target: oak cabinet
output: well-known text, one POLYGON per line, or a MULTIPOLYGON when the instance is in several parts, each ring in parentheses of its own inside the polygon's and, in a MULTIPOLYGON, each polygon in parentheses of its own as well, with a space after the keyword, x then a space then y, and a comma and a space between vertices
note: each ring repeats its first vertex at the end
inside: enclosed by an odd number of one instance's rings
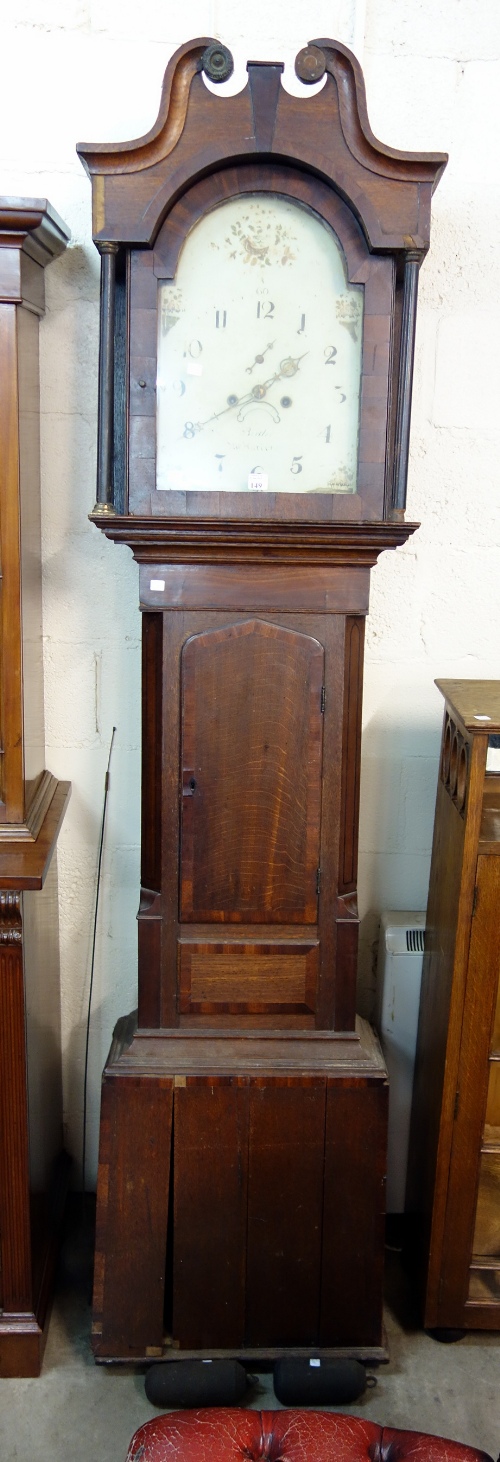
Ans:
POLYGON ((434 1329, 500 1328, 500 825, 500 776, 490 768, 500 729, 500 687, 497 681, 437 681, 445 706, 436 810, 415 1076, 407 1203, 419 1257, 424 1324, 434 1329))
POLYGON ((62 1154, 62 1088, 56 843, 69 795, 69 784, 58 780, 45 767, 43 695, 41 551, 40 533, 39 320, 44 312, 44 268, 67 247, 67 229, 46 200, 0 197, 0 832, 0 1376, 35 1376, 40 1370, 55 1268, 57 1231, 66 1192, 68 1159, 62 1154))

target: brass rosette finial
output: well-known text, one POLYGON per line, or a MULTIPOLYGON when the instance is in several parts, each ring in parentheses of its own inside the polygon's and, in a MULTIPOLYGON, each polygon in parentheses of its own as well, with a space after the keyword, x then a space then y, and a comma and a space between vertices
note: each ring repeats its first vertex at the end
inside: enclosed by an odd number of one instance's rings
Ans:
POLYGON ((305 83, 311 85, 320 81, 325 74, 326 66, 326 61, 324 53, 319 47, 313 45, 309 45, 302 49, 297 55, 295 61, 295 70, 297 77, 305 83))
POLYGON ((229 49, 220 43, 214 42, 205 49, 201 61, 201 67, 206 76, 214 83, 222 83, 230 77, 234 69, 233 57, 229 49))

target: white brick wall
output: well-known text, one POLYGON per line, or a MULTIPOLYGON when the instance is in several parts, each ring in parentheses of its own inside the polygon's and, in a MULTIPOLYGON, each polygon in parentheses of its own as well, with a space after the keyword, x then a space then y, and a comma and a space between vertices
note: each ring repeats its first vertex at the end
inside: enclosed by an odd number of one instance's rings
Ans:
POLYGON ((371 124, 381 141, 406 149, 450 150, 450 163, 435 195, 431 252, 422 269, 409 490, 409 518, 422 520, 422 528, 403 550, 387 555, 373 572, 367 651, 360 863, 360 907, 363 918, 360 1000, 369 1009, 372 947, 381 907, 425 907, 442 703, 432 683, 435 675, 500 676, 497 621, 500 569, 498 294, 498 96, 500 92, 500 7, 492 0, 363 0, 255 1, 251 8, 233 0, 192 0, 190 6, 151 0, 10 0, 1 18, 0 187, 3 193, 48 197, 72 229, 72 247, 46 272, 47 314, 42 329, 44 616, 48 767, 73 782, 73 795, 59 848, 67 1141, 77 1159, 80 1148, 83 1046, 97 843, 109 738, 116 723, 97 958, 90 1083, 90 1168, 96 1165, 100 1074, 115 1017, 135 1004, 139 805, 139 626, 137 571, 127 551, 108 545, 86 520, 94 501, 98 282, 98 260, 90 232, 90 186, 75 153, 75 142, 125 140, 148 130, 156 116, 163 73, 171 52, 188 36, 217 34, 233 49, 236 65, 233 88, 243 85, 246 58, 286 60, 285 85, 294 88, 293 57, 306 39, 328 34, 354 46, 364 66, 371 124))

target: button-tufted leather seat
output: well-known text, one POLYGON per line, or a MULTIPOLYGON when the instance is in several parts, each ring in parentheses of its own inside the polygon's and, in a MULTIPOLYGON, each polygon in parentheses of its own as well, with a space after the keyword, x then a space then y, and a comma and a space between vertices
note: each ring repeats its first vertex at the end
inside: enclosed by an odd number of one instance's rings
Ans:
POLYGON ((232 1408, 215 1408, 170 1413, 151 1420, 137 1430, 130 1444, 126 1462, 492 1462, 487 1454, 474 1448, 424 1433, 382 1427, 370 1421, 348 1415, 314 1411, 292 1410, 257 1411, 232 1408))

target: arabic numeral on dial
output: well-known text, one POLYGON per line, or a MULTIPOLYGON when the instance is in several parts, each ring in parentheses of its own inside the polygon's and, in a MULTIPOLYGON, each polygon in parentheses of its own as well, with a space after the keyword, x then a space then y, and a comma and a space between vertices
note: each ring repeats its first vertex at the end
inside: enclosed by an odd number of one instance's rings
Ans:
POLYGON ((201 342, 195 339, 189 344, 188 352, 192 359, 197 359, 201 355, 203 347, 201 342))
POLYGON ((268 319, 273 318, 275 306, 273 302, 267 300, 263 301, 259 300, 257 304, 257 319, 263 318, 268 319))
POLYGON ((326 347, 324 352, 325 356, 325 364, 331 364, 335 366, 336 362, 335 358, 337 354, 337 348, 333 346, 326 347))
POLYGON ((331 440, 331 424, 330 424, 326 427, 325 434, 325 441, 328 445, 329 444, 331 440))
POLYGON ((222 463, 223 465, 224 455, 226 454, 215 454, 216 459, 218 462, 218 471, 222 473, 223 467, 222 463))
POLYGON ((305 332, 305 324, 306 318, 305 314, 301 314, 301 321, 299 329, 296 332, 300 334, 305 332))
POLYGON ((193 438, 195 435, 195 427, 193 422, 187 421, 184 428, 183 435, 184 438, 189 439, 193 438))
POLYGON ((221 328, 224 329, 226 328, 227 320, 227 311, 217 309, 215 312, 215 325, 217 329, 221 328))
POLYGON ((292 461, 292 464, 290 470, 292 474, 296 475, 302 472, 302 456, 295 456, 292 461))
POLYGON ((172 381, 172 389, 176 395, 180 398, 185 393, 186 387, 185 383, 180 378, 172 381))

